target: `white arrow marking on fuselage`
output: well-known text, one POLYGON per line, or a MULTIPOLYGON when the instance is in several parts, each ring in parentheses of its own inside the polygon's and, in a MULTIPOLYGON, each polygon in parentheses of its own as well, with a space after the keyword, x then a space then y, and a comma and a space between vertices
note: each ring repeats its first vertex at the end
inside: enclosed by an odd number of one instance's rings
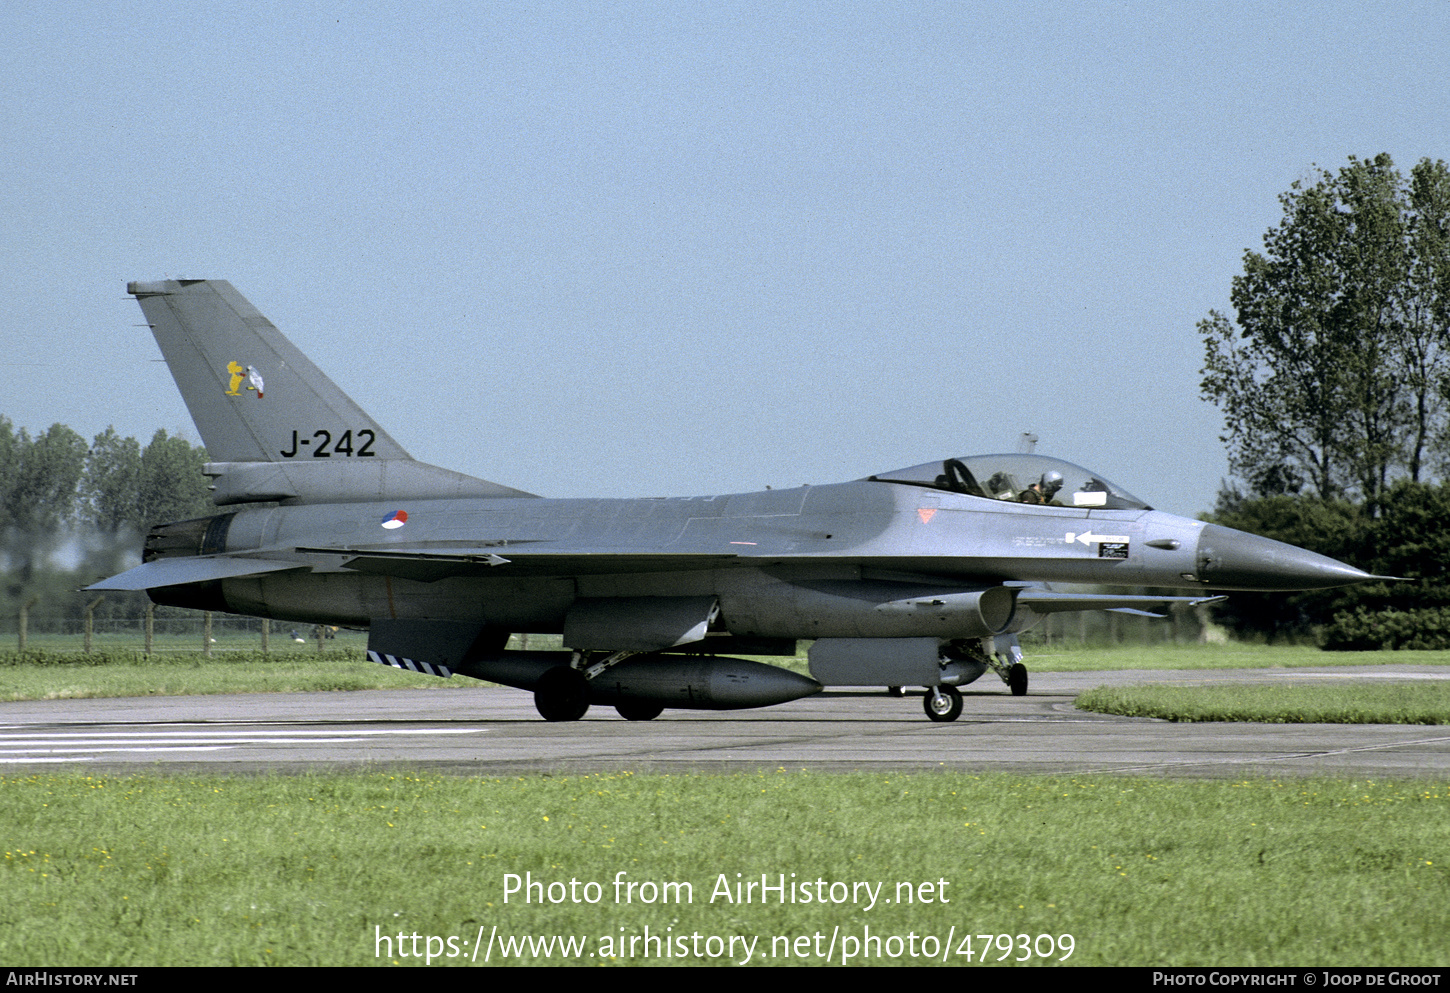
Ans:
POLYGON ((1065 541, 1070 544, 1075 540, 1085 545, 1092 543, 1129 543, 1130 537, 1123 535, 1095 535, 1091 531, 1078 534, 1070 532, 1065 534, 1065 541))

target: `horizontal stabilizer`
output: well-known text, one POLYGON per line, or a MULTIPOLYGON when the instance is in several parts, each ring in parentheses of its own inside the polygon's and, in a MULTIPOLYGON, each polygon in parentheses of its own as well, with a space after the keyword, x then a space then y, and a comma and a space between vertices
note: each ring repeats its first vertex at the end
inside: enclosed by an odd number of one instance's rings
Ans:
POLYGON ((296 562, 216 556, 157 559, 87 587, 87 591, 99 590, 133 591, 214 581, 308 567, 296 562))

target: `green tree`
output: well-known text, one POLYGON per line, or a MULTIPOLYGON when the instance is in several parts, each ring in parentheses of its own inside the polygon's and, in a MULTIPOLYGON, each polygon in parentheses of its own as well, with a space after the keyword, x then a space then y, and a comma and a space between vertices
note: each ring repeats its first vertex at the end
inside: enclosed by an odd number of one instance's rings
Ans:
POLYGON ((0 537, 5 536, 11 524, 9 515, 10 495, 18 469, 18 454, 19 440, 14 431, 12 422, 6 416, 0 415, 0 537))
MULTIPOLYGON (((1220 491, 1215 511, 1206 518, 1213 523, 1284 542, 1358 565, 1363 556, 1365 516, 1361 507, 1343 500, 1329 501, 1281 494, 1261 497, 1246 496, 1236 490, 1226 489, 1220 491)), ((1347 604, 1341 589, 1295 593, 1238 593, 1213 608, 1213 618, 1239 636, 1263 637, 1271 643, 1285 638, 1308 638, 1347 604)))
POLYGON ((202 471, 207 459, 205 448, 191 444, 179 436, 168 436, 164 430, 158 430, 141 454, 138 482, 137 518, 144 526, 205 516, 215 511, 210 499, 209 484, 202 471))
MULTIPOLYGON (((1408 271, 1401 307, 1404 318, 1399 332, 1403 375, 1413 403, 1413 438, 1408 469, 1410 481, 1420 482, 1427 446, 1438 440, 1442 454, 1449 450, 1442 415, 1450 404, 1450 313, 1450 171, 1443 162, 1420 161, 1411 172, 1409 195, 1411 208, 1407 224, 1410 245, 1408 271)), ((1440 472, 1450 471, 1441 459, 1440 472)))
POLYGON ((1446 348, 1450 252, 1446 221, 1450 216, 1450 182, 1444 162, 1421 161, 1407 184, 1387 154, 1366 162, 1353 158, 1336 175, 1321 170, 1312 184, 1296 183, 1279 199, 1285 212, 1280 225, 1266 233, 1263 252, 1245 252, 1243 275, 1234 278, 1231 297, 1238 321, 1214 311, 1198 325, 1206 347, 1201 394, 1223 410, 1231 468, 1259 495, 1308 491, 1324 500, 1358 496, 1374 515, 1388 485, 1398 473, 1419 479, 1427 443, 1442 428, 1450 377, 1446 348))
POLYGON ((1326 649, 1378 649, 1382 647, 1450 648, 1450 494, 1450 484, 1428 484, 1399 480, 1385 491, 1378 517, 1370 518, 1364 508, 1347 502, 1283 496, 1245 497, 1233 491, 1221 491, 1213 522, 1294 544, 1350 563, 1376 575, 1400 577, 1400 581, 1368 582, 1335 589, 1291 594, 1238 594, 1214 608, 1216 619, 1237 633, 1268 638, 1317 636, 1326 649))
POLYGON ((75 518, 77 499, 77 488, 83 473, 88 449, 83 439, 67 426, 56 424, 45 432, 32 439, 24 428, 15 439, 8 486, 4 494, 8 551, 20 561, 20 581, 29 582, 37 556, 57 543, 62 529, 75 518))
POLYGON ((123 531, 139 531, 146 525, 139 517, 139 490, 141 467, 141 449, 135 438, 118 436, 113 427, 109 427, 94 439, 87 456, 85 474, 82 485, 83 513, 87 521, 106 534, 115 535, 123 531))
POLYGON ((1401 577, 1401 581, 1358 584, 1343 591, 1320 637, 1325 648, 1355 650, 1398 648, 1450 649, 1450 544, 1450 485, 1415 483, 1402 479, 1387 491, 1380 516, 1367 524, 1354 562, 1375 574, 1401 577))
POLYGON ((1399 481, 1387 494, 1382 515, 1368 526, 1359 556, 1364 568, 1377 574, 1401 577, 1407 582, 1388 585, 1367 584, 1353 588, 1363 601, 1381 600, 1388 607, 1387 597, 1392 596, 1394 605, 1405 607, 1450 607, 1450 483, 1430 484, 1399 481))

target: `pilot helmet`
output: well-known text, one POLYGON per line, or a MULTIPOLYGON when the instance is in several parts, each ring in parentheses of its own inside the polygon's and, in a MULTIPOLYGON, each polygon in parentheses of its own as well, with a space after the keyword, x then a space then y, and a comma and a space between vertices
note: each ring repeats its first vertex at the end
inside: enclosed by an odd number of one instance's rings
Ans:
POLYGON ((1054 470, 1046 473, 1041 477, 1040 486, 1044 499, 1051 499, 1062 487, 1064 483, 1062 475, 1054 470))

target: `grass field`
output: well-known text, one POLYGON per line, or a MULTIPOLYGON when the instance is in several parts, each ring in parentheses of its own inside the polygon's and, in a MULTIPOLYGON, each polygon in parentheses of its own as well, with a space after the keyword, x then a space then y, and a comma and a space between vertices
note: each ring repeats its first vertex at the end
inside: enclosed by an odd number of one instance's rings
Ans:
POLYGON ((313 651, 263 655, 259 652, 217 651, 210 660, 199 653, 173 653, 148 657, 135 652, 44 654, 17 658, 14 653, 0 653, 0 700, 55 699, 266 692, 301 692, 419 687, 433 689, 477 689, 486 684, 460 677, 445 679, 422 676, 366 661, 360 648, 331 650, 320 656, 313 651))
MULTIPOLYGON (((375 773, 249 777, 0 775, 0 895, 7 927, 0 930, 0 960, 23 965, 448 965, 522 963, 637 964, 695 962, 928 964, 1445 966, 1443 922, 1450 918, 1447 783, 1319 780, 1218 782, 1100 777, 975 776, 955 773, 818 775, 777 770, 750 775, 525 777, 494 779, 375 773), (738 903, 735 886, 754 882, 753 900, 738 903)), ((361 661, 360 645, 318 657, 311 644, 265 657, 252 650, 150 657, 49 652, 24 660, 0 654, 0 693, 8 698, 408 686, 482 688, 473 679, 432 680, 361 661)), ((1155 668, 1323 664, 1345 658, 1306 650, 1158 646, 1110 653, 1155 668)), ((1108 668, 1106 655, 1089 650, 1028 659, 1036 671, 1108 668)), ((1450 661, 1444 652, 1349 656, 1348 661, 1450 661)))
POLYGON ((479 940, 478 964, 738 962, 761 964, 890 963, 1128 965, 1447 965, 1443 923, 1450 918, 1446 784, 1316 780, 1220 782, 929 773, 818 775, 778 771, 736 776, 599 776, 486 779, 378 774, 231 778, 44 776, 0 777, 0 892, 7 926, 0 930, 0 959, 15 965, 453 965, 469 963, 479 940), (780 889, 737 903, 735 884, 761 880, 780 889))
MULTIPOLYGON (((311 625, 297 625, 271 631, 267 651, 282 658, 317 654, 317 645, 311 625), (295 641, 291 634, 293 626, 303 641, 295 641)), ((145 638, 136 630, 130 627, 117 631, 98 630, 92 638, 93 653, 116 655, 142 652, 145 638)), ((27 639, 27 651, 68 655, 81 653, 85 644, 82 634, 31 633, 27 639)), ((160 632, 153 637, 153 654, 160 656, 175 654, 199 654, 204 646, 199 625, 197 630, 182 634, 160 632)), ((233 651, 260 652, 262 647, 261 634, 239 632, 219 623, 214 632, 212 646, 214 653, 224 653, 233 651)), ((355 649, 360 652, 365 649, 368 632, 337 628, 332 637, 324 640, 325 650, 355 649)), ((5 648, 17 648, 15 634, 6 635, 5 648)))
POLYGON ((1128 645, 1063 649, 1059 647, 1029 651, 1026 661, 1031 669, 1038 672, 1158 669, 1176 670, 1242 668, 1284 668, 1358 666, 1391 663, 1398 665, 1450 665, 1450 651, 1328 652, 1306 645, 1263 645, 1230 642, 1226 643, 1188 644, 1128 645))
POLYGON ((1079 709, 1103 713, 1181 721, 1233 721, 1275 723, 1450 724, 1450 681, 1417 681, 1404 683, 1285 685, 1243 684, 1237 685, 1100 687, 1077 696, 1076 705, 1079 709))

